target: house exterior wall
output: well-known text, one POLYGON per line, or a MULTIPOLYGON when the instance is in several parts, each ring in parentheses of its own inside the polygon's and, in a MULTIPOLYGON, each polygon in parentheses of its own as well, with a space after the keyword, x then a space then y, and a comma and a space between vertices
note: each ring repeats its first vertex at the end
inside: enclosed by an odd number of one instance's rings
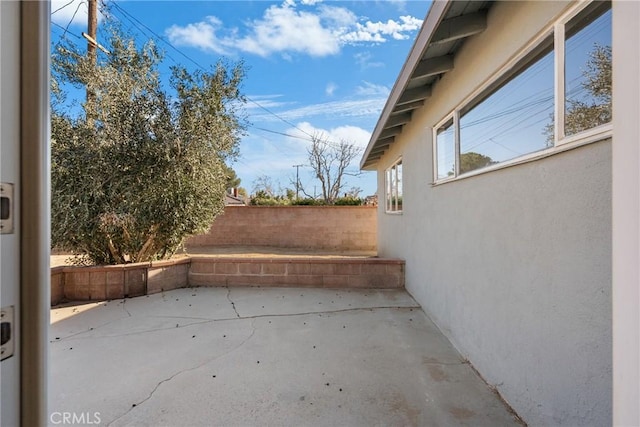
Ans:
POLYGON ((432 187, 432 127, 491 76, 568 6, 563 2, 497 2, 489 13, 486 31, 467 41, 455 58, 455 66, 434 88, 433 93, 378 165, 378 189, 384 190, 384 170, 401 156, 403 160, 403 214, 386 214, 382 205, 378 212, 378 252, 381 257, 398 257, 406 260, 406 287, 463 355, 464 355, 529 425, 607 425, 611 423, 611 372, 611 140, 605 140, 537 160, 432 187))
POLYGON ((614 85, 614 137, 616 142, 612 152, 613 174, 613 273, 613 363, 614 367, 613 384, 613 425, 640 425, 640 339, 640 122, 634 118, 640 117, 640 29, 637 24, 640 20, 640 2, 618 2, 614 4, 613 25, 613 52, 624 52, 625 66, 614 68, 614 81, 624 81, 625 85, 614 85))

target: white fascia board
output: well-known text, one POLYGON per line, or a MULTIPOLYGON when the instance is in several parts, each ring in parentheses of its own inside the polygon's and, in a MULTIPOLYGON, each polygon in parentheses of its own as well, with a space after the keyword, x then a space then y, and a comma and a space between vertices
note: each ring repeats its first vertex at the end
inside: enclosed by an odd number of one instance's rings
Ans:
POLYGON ((360 163, 360 167, 362 170, 375 143, 384 128, 385 124, 409 81, 414 70, 422 58, 424 53, 445 15, 452 0, 434 0, 426 16, 420 31, 395 83, 379 118, 360 163))

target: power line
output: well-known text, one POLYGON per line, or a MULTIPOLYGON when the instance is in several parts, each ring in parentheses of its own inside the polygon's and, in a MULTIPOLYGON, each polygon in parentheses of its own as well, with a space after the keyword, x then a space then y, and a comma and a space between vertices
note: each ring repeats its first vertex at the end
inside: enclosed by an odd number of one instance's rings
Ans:
MULTIPOLYGON (((66 31, 66 29, 60 25, 52 21, 51 20, 51 24, 63 30, 70 35, 71 35, 79 39, 82 39, 82 37, 75 34, 69 31, 66 31)), ((63 33, 62 37, 65 37, 65 33, 63 33)))
MULTIPOLYGON (((176 47, 163 37, 159 35, 145 24, 123 8, 114 1, 110 2, 110 4, 117 8, 121 12, 137 22, 137 23, 141 25, 157 38, 160 41, 164 43, 172 49, 191 62, 203 71, 207 69, 176 47)), ((275 117, 281 121, 291 126, 312 138, 314 138, 314 136, 285 119, 256 101, 247 96, 244 97, 249 101, 254 104, 269 114, 275 117)), ((324 141, 322 142, 330 143, 330 141, 324 141)))
MULTIPOLYGON (((148 37, 157 39, 171 48, 192 63, 202 71, 206 71, 205 67, 183 52, 153 30, 147 25, 137 18, 114 1, 110 1, 108 5, 102 4, 107 8, 113 7, 128 21, 143 34, 148 37), (147 31, 151 36, 147 35, 147 31)), ((318 138, 272 111, 256 101, 245 95, 245 99, 276 118, 308 136, 293 135, 288 133, 275 131, 255 126, 250 126, 256 129, 267 132, 311 142, 317 141, 335 148, 340 147, 340 144, 332 141, 318 138)), ((54 23, 52 23, 65 31, 65 35, 78 10, 80 5, 86 1, 79 2, 79 4, 69 24, 64 28, 54 23)), ((177 64, 179 63, 167 53, 167 57, 177 64)), ((81 39, 81 37, 69 32, 73 36, 81 39)), ((71 2, 61 8, 63 8, 74 2, 71 2)), ((279 150, 279 145, 275 145, 279 150)))
POLYGON ((69 27, 75 18, 76 15, 79 10, 80 6, 84 3, 86 2, 82 1, 80 2, 79 2, 77 7, 70 20, 66 27, 64 29, 63 37, 65 36, 67 32, 69 27))
POLYGON ((52 15, 63 9, 72 4, 75 0, 70 0, 69 2, 62 6, 52 12, 51 11, 51 16, 52 15))

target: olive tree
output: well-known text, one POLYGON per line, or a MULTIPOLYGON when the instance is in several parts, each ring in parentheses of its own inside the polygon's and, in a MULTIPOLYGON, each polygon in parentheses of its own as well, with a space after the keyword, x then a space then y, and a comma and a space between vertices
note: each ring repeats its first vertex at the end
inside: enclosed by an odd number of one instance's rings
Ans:
POLYGON ((106 264, 147 261, 172 256, 186 236, 205 231, 224 207, 224 196, 228 175, 224 162, 237 156, 237 147, 245 125, 240 109, 244 100, 239 90, 244 76, 244 64, 230 64, 220 61, 207 72, 190 72, 179 66, 172 67, 168 91, 163 88, 159 71, 162 58, 157 48, 150 42, 140 48, 117 28, 109 27, 108 55, 95 62, 82 55, 71 42, 56 46, 52 58, 52 176, 52 245, 85 256, 91 263, 106 264), (65 88, 74 87, 87 90, 87 101, 78 109, 65 101, 65 88))

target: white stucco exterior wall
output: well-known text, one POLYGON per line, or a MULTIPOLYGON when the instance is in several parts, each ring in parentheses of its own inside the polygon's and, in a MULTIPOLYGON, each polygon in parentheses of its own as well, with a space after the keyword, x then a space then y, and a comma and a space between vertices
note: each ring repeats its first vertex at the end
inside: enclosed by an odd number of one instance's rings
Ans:
POLYGON ((614 59, 620 51, 624 66, 614 68, 614 82, 624 82, 624 84, 614 84, 614 125, 613 166, 613 366, 613 421, 615 426, 640 426, 640 420, 640 139, 640 49, 640 2, 615 2, 613 9, 613 39, 614 59))
POLYGON ((406 287, 459 350, 530 425, 609 425, 612 412, 611 315, 611 140, 605 140, 528 163, 432 187, 432 127, 514 55, 568 6, 563 2, 498 2, 489 13, 487 31, 469 40, 455 58, 455 68, 436 85, 432 94, 378 165, 379 189, 384 189, 384 170, 399 157, 403 157, 403 215, 385 214, 383 205, 379 211, 378 254, 406 259, 406 287))

